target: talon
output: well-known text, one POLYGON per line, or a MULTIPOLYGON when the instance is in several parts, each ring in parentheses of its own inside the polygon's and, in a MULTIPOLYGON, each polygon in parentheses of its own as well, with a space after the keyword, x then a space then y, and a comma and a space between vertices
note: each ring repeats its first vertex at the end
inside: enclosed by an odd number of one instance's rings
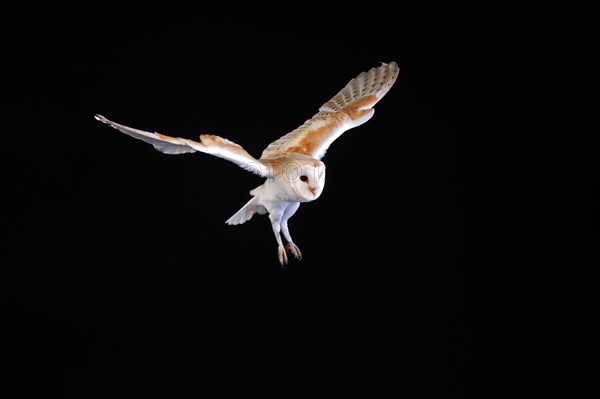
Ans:
POLYGON ((286 248, 299 262, 302 258, 302 254, 297 245, 292 242, 290 242, 286 244, 286 248))
POLYGON ((282 266, 285 266, 288 262, 286 251, 284 247, 282 245, 278 247, 278 255, 279 261, 282 266))

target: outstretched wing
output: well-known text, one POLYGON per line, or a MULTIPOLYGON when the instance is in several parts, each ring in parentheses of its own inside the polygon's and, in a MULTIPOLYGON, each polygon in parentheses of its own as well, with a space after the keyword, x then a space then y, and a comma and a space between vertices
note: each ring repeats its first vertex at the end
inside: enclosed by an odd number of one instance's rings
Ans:
POLYGON ((200 135, 200 142, 182 138, 171 137, 157 133, 153 133, 125 126, 112 121, 100 115, 96 115, 95 118, 100 121, 132 137, 153 145, 155 149, 166 154, 178 154, 189 153, 198 151, 231 161, 246 170, 264 177, 270 176, 269 169, 266 163, 256 159, 249 154, 239 145, 229 140, 213 135, 200 135))
POLYGON ((379 67, 374 67, 367 72, 363 72, 353 79, 335 96, 319 108, 319 112, 296 129, 270 144, 262 153, 261 160, 279 156, 282 152, 290 152, 301 153, 317 159, 321 159, 333 141, 339 137, 346 131, 367 122, 374 114, 373 106, 387 93, 395 82, 399 73, 399 67, 394 61, 388 64, 382 63, 379 67))

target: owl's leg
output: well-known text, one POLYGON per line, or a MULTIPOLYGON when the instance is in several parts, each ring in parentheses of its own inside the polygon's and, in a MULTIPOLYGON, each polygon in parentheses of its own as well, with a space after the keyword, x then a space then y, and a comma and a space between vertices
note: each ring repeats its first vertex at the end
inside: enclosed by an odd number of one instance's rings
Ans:
POLYGON ((287 255, 280 235, 281 230, 281 226, 280 222, 283 215, 281 212, 274 212, 269 214, 269 219, 270 219, 275 236, 278 246, 278 255, 280 263, 283 266, 288 263, 287 255))
POLYGON ((302 256, 301 252, 298 247, 293 241, 289 232, 288 225, 288 221, 291 216, 296 212, 300 204, 301 203, 292 203, 284 212, 283 217, 281 223, 281 231, 287 243, 285 247, 297 260, 301 260, 302 256))

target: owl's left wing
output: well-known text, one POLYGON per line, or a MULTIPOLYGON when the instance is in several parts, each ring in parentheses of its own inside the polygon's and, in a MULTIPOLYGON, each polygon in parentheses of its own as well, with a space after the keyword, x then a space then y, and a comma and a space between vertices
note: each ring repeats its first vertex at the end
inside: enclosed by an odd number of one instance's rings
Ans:
POLYGON ((261 160, 276 157, 283 152, 292 152, 304 154, 319 160, 324 156, 329 146, 346 131, 367 122, 374 114, 373 106, 387 93, 395 82, 399 73, 399 67, 394 61, 388 64, 383 63, 379 66, 371 68, 368 72, 363 72, 353 79, 335 96, 319 108, 319 112, 296 129, 270 144, 262 153, 261 160))
POLYGON ((129 127, 112 121, 100 115, 96 115, 95 118, 100 121, 130 136, 150 144, 157 150, 166 154, 179 154, 195 152, 197 151, 208 154, 227 160, 236 164, 246 170, 264 177, 269 177, 271 174, 271 168, 268 161, 264 161, 258 160, 253 157, 239 145, 231 141, 221 137, 213 135, 201 135, 199 141, 153 133, 129 127))

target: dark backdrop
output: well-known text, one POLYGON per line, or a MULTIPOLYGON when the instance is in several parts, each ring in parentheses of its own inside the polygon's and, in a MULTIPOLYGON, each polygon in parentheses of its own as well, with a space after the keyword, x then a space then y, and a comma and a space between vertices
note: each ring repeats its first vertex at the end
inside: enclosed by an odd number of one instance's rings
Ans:
POLYGON ((342 17, 291 19, 291 14, 270 18, 210 18, 190 9, 163 14, 161 8, 135 16, 120 9, 65 8, 29 11, 4 35, 11 130, 3 136, 4 181, 9 201, 3 214, 8 232, 4 283, 10 305, 7 315, 10 378, 24 396, 34 390, 72 397, 138 397, 155 392, 171 397, 224 397, 236 393, 285 398, 498 397, 525 398, 552 391, 550 314, 553 301, 548 268, 540 262, 541 196, 539 131, 531 127, 538 111, 533 100, 542 84, 543 30, 531 14, 490 9, 383 9, 342 17), (223 223, 249 199, 248 192, 262 180, 225 161, 203 154, 165 155, 94 120, 97 113, 129 126, 189 138, 208 132, 232 139, 257 157, 267 144, 300 125, 359 72, 392 60, 402 68, 396 84, 376 107, 375 116, 366 124, 345 133, 326 153, 327 185, 319 201, 302 205, 289 227, 305 258, 281 268, 268 218, 256 217, 240 227, 223 223))

